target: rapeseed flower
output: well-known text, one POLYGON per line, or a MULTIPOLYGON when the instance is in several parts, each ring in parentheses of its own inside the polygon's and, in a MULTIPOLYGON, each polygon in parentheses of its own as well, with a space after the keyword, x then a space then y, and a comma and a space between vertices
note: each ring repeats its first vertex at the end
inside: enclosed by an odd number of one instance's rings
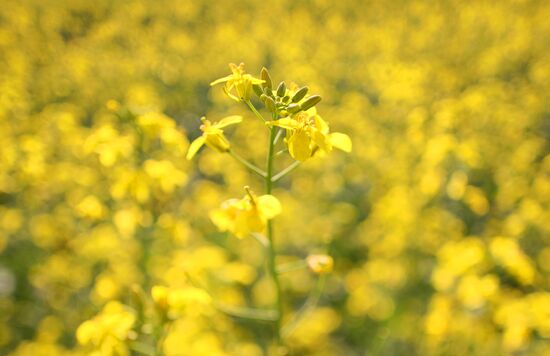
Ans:
POLYGON ((243 238, 254 232, 262 232, 265 228, 268 220, 273 218, 281 213, 282 208, 278 199, 271 195, 256 196, 248 187, 244 187, 247 193, 242 199, 230 199, 222 203, 221 207, 212 211, 210 217, 214 224, 222 231, 229 231, 239 238, 243 238))
POLYGON ((128 351, 125 342, 131 335, 133 326, 136 321, 136 316, 133 310, 117 301, 111 301, 106 304, 101 313, 93 318, 82 323, 78 328, 76 332, 77 341, 82 345, 89 345, 97 349, 100 349, 108 354, 127 354, 128 351))
POLYGON ((202 307, 208 307, 212 302, 210 295, 205 291, 201 289, 189 286, 186 287, 172 288, 156 285, 151 289, 151 294, 156 307, 170 319, 177 319, 187 312, 189 315, 190 309, 197 311, 202 307))
POLYGON ((351 152, 352 148, 352 144, 350 138, 345 134, 336 132, 331 134, 328 125, 317 113, 315 109, 313 108, 307 111, 301 111, 289 117, 273 121, 267 122, 268 125, 281 127, 287 130, 287 135, 285 139, 290 155, 297 160, 303 162, 317 153, 324 154, 329 152, 335 147, 345 152, 351 152))
POLYGON ((212 123, 204 117, 201 118, 202 124, 200 128, 203 134, 192 142, 189 147, 186 157, 190 161, 198 151, 204 144, 222 153, 229 151, 230 143, 224 135, 222 128, 231 125, 239 123, 242 121, 242 117, 237 115, 232 115, 225 118, 216 123, 212 123))
POLYGON ((210 83, 210 87, 218 84, 225 83, 223 90, 230 98, 238 102, 242 101, 246 102, 250 100, 250 96, 253 90, 252 86, 255 84, 261 84, 265 81, 254 77, 250 74, 246 74, 244 70, 244 63, 240 63, 238 66, 230 62, 229 66, 232 72, 233 73, 229 75, 216 80, 210 83), (232 93, 234 88, 235 95, 232 93))

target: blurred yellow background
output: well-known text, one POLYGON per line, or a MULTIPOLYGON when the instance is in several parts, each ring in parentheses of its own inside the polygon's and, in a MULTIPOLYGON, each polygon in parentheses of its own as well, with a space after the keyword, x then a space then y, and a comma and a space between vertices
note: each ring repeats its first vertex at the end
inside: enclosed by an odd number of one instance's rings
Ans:
MULTIPOLYGON (((113 300, 129 304, 132 285, 138 284, 147 294, 155 283, 175 287, 186 284, 186 275, 193 275, 219 300, 232 305, 272 305, 271 282, 262 270, 263 255, 254 239, 236 240, 216 231, 207 213, 225 199, 241 196, 244 184, 261 191, 261 183, 235 161, 207 148, 192 162, 184 160, 189 142, 198 136, 201 115, 216 120, 231 114, 242 114, 247 122, 227 131, 235 148, 263 165, 265 130, 244 107, 238 107, 208 83, 228 73, 227 62, 245 62, 247 70, 257 76, 262 66, 268 67, 274 79, 305 85, 324 98, 318 108, 334 130, 349 134, 355 147, 351 155, 333 152, 329 158, 309 160, 273 191, 285 208, 276 221, 276 239, 281 261, 327 252, 334 257, 335 267, 318 306, 287 341, 293 355, 550 355, 550 27, 550 1, 350 1, 346 0, 218 1, 6 0, 0 7, 0 355, 81 355, 89 352, 75 343, 75 329, 113 300)), ((166 355, 261 355, 266 329, 216 313, 198 314, 190 311, 177 320, 164 343, 166 355)), ((302 303, 315 283, 311 273, 303 271, 282 275, 288 314, 302 303)), ((98 355, 124 354, 130 352, 122 347, 98 355)))

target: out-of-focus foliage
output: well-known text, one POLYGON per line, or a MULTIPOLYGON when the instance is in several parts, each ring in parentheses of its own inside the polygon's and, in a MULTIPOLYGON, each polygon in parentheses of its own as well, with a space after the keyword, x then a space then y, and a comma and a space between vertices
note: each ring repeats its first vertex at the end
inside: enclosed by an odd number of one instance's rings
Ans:
MULTIPOLYGON (((262 267, 261 249, 253 239, 234 240, 217 231, 206 216, 223 200, 242 195, 242 186, 257 181, 239 164, 212 150, 203 150, 191 164, 184 158, 190 141, 197 137, 200 116, 215 120, 236 112, 220 91, 207 85, 227 72, 226 63, 243 61, 254 74, 265 64, 276 78, 293 79, 325 98, 319 106, 334 130, 351 135, 355 147, 352 154, 331 153, 331 160, 315 157, 273 191, 285 208, 277 221, 276 236, 281 262, 327 250, 334 259, 334 272, 327 276, 326 290, 318 305, 286 341, 295 355, 441 355, 550 354, 550 107, 550 1, 378 1, 211 1, 7 0, 0 7, 0 353, 15 355, 81 355, 88 349, 76 345, 76 329, 82 344, 102 343, 104 355, 129 353, 127 340, 136 339, 134 327, 144 316, 136 314, 135 304, 157 284, 153 298, 175 317, 162 346, 167 355, 262 355, 267 326, 234 319, 212 308, 210 299, 232 305, 271 305, 271 284, 262 267), (204 295, 191 284, 190 278, 210 293, 204 295)), ((248 122, 227 130, 234 148, 260 159, 265 156, 265 128, 243 106, 241 114, 248 122)), ((305 270, 282 275, 287 317, 304 301, 316 278, 305 270)), ((146 323, 139 332, 156 332, 146 323)))

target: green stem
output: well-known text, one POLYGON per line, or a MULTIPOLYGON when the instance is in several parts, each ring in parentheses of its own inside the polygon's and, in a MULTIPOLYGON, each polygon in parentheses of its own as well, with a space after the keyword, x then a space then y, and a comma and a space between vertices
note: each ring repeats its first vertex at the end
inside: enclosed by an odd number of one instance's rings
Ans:
MULTIPOLYGON (((269 257, 268 266, 269 271, 272 277, 276 292, 276 302, 277 318, 275 321, 275 334, 277 343, 281 343, 281 331, 282 309, 282 294, 280 281, 276 269, 275 259, 276 255, 274 243, 274 239, 273 224, 271 220, 268 220, 267 225, 267 237, 269 241, 269 246, 268 253, 269 257)), ((272 175, 273 175, 274 143, 276 132, 276 128, 270 127, 269 143, 266 167, 266 174, 265 184, 266 194, 271 194, 273 186, 272 175)), ((276 119, 275 113, 273 119, 276 119)))
POLYGON ((214 306, 219 310, 226 314, 235 317, 263 321, 272 322, 278 319, 278 314, 276 310, 261 309, 256 309, 236 306, 232 306, 218 303, 214 306))
POLYGON ((256 166, 245 159, 238 155, 233 151, 229 149, 228 153, 239 162, 241 163, 251 170, 265 179, 267 175, 266 176, 266 172, 265 172, 256 166))
POLYGON ((251 111, 259 118, 263 121, 266 122, 265 118, 261 115, 250 101, 245 101, 246 104, 251 111))
POLYGON ((289 173, 295 169, 300 165, 300 161, 296 161, 289 166, 279 173, 272 177, 272 182, 277 182, 289 173))
POLYGON ((289 272, 305 268, 308 266, 306 261, 304 260, 297 260, 299 261, 292 262, 277 266, 277 273, 280 274, 289 272))
POLYGON ((307 315, 318 303, 323 291, 326 279, 326 275, 320 275, 317 281, 316 286, 300 309, 294 316, 288 324, 284 326, 281 332, 283 336, 288 337, 296 328, 299 324, 307 315))

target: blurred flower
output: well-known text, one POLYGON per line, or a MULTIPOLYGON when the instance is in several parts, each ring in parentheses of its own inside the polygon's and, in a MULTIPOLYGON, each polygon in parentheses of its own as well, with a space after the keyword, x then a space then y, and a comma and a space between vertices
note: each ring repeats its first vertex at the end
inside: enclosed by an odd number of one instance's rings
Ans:
POLYGON ((128 354, 127 346, 125 342, 131 334, 130 332, 136 320, 134 311, 117 301, 110 301, 103 309, 100 314, 91 319, 86 321, 79 326, 76 333, 77 340, 82 346, 90 345, 97 349, 101 349, 105 354, 122 355, 128 354))
POLYGON ((169 319, 175 319, 184 315, 185 313, 192 314, 199 311, 200 307, 206 307, 212 304, 212 299, 208 293, 201 289, 188 286, 186 287, 172 288, 157 285, 152 288, 151 293, 153 300, 159 311, 166 314, 169 319))

